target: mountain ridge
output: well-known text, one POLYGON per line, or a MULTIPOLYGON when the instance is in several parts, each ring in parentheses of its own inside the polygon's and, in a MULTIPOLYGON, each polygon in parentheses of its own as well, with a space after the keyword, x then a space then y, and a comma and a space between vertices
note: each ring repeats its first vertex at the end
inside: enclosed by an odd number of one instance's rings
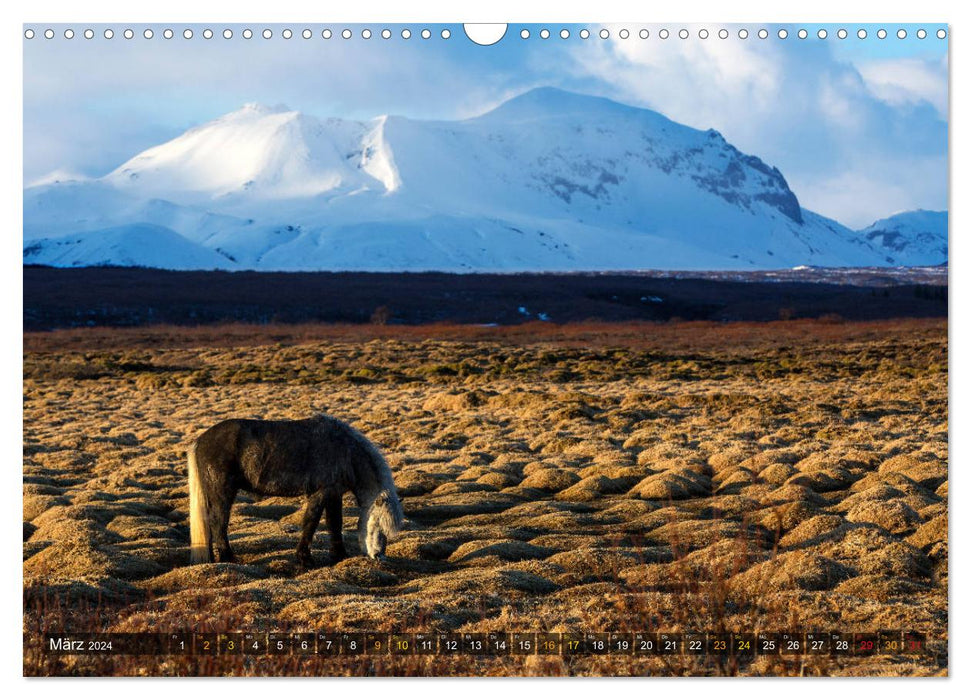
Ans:
MULTIPOLYGON (((856 266, 896 264, 898 256, 916 264, 940 252, 940 221, 931 222, 936 230, 861 234, 803 208, 779 169, 735 148, 713 129, 702 131, 674 122, 661 114, 603 98, 537 87, 481 115, 458 121, 427 121, 384 115, 365 121, 314 117, 287 108, 250 103, 135 155, 102 178, 52 182, 24 189, 24 263, 69 260, 86 265, 85 249, 93 255, 98 237, 126 226, 157 225, 215 254, 214 263, 226 269, 527 271, 622 269, 764 269, 799 265, 856 266), (73 256, 63 253, 72 235, 85 244, 73 256), (906 236, 919 236, 920 242, 899 247, 906 236)), ((171 268, 185 269, 173 248, 171 268)), ((126 259, 139 257, 126 247, 126 259)))

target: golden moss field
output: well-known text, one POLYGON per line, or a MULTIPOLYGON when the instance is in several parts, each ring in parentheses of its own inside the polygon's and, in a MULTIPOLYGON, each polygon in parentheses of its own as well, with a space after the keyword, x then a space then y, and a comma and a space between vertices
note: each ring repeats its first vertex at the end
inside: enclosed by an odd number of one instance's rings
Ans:
POLYGON ((23 539, 25 674, 436 675, 939 675, 947 673, 948 573, 948 410, 947 325, 944 319, 852 322, 821 322, 527 325, 509 328, 354 326, 154 328, 25 333, 23 539), (330 567, 326 527, 319 528, 313 552, 320 567, 304 571, 294 559, 303 501, 241 495, 233 510, 229 534, 240 563, 188 566, 186 447, 204 428, 229 417, 297 418, 323 411, 350 422, 384 450, 403 501, 407 523, 381 563, 358 556, 355 505, 345 500, 345 537, 351 558, 330 567), (56 657, 39 650, 44 631, 399 631, 404 632, 873 631, 910 629, 928 634, 928 654, 871 657, 765 656, 742 662, 695 656, 365 657, 56 657))

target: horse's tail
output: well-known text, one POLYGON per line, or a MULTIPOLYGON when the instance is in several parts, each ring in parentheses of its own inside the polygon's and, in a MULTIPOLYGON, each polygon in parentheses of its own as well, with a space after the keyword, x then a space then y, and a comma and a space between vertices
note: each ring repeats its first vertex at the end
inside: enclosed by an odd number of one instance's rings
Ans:
POLYGON ((190 564, 208 563, 212 560, 211 547, 211 534, 209 526, 209 506, 208 499, 202 484, 198 468, 196 454, 196 443, 194 442, 189 446, 187 455, 188 461, 189 509, 190 533, 190 564))
POLYGON ((389 539, 398 534, 402 528, 404 520, 404 512, 393 481, 391 470, 384 459, 373 445, 369 445, 373 464, 379 485, 370 503, 363 503, 361 521, 363 527, 359 527, 359 533, 361 548, 372 559, 383 555, 389 539))

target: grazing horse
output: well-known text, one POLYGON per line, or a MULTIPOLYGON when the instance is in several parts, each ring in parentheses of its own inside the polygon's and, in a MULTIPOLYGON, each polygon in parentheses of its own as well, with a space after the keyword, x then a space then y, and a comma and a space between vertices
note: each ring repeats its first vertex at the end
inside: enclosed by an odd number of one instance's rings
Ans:
POLYGON ((358 533, 361 552, 375 559, 383 555, 389 538, 401 530, 403 512, 388 465, 376 447, 354 428, 335 418, 322 414, 303 420, 225 420, 206 430, 188 449, 188 473, 190 504, 191 564, 212 562, 214 553, 220 563, 235 560, 227 535, 230 510, 238 490, 272 496, 308 496, 301 537, 296 550, 298 560, 305 566, 313 566, 310 549, 314 534, 324 511, 330 534, 332 558, 336 561, 346 557, 342 534, 342 494, 352 492, 359 506, 358 533))

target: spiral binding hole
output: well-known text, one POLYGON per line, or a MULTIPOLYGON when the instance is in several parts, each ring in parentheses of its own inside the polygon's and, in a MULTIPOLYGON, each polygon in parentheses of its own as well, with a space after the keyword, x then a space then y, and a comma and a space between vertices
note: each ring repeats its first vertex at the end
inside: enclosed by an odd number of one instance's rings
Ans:
MULTIPOLYGON (((898 40, 904 40, 912 36, 922 41, 932 33, 924 28, 913 30, 899 27, 895 29, 878 28, 875 33, 876 38, 883 40, 894 34, 898 40)), ((139 35, 146 40, 153 40, 157 31, 149 26, 139 31, 130 27, 122 30, 122 36, 127 40, 133 40, 139 35)), ((40 35, 51 41, 59 36, 52 27, 39 30, 28 27, 23 30, 24 39, 31 40, 40 35)), ((64 40, 73 40, 79 34, 88 40, 95 39, 96 31, 90 27, 82 30, 64 28, 60 35, 64 40)), ((565 27, 555 31, 544 27, 537 33, 541 39, 549 39, 555 32, 563 41, 572 38, 574 33, 565 27)), ((360 38, 367 40, 373 37, 376 31, 386 41, 395 35, 389 27, 376 30, 365 28, 360 31, 360 38)), ((201 33, 204 39, 212 39, 217 31, 228 41, 236 35, 233 29, 226 27, 216 30, 204 28, 201 33)), ((819 40, 831 39, 830 32, 824 28, 817 28, 814 33, 819 40)), ((617 30, 616 37, 622 40, 630 38, 632 31, 625 27, 617 30)), ((850 31, 841 27, 834 32, 836 38, 843 40, 849 37, 850 31)), ((941 40, 946 39, 949 33, 946 28, 932 30, 934 36, 941 40)), ((680 39, 685 40, 691 38, 691 32, 685 28, 674 30, 680 39)), ((764 27, 755 31, 755 36, 764 40, 769 38, 770 31, 764 27)), ((588 28, 580 28, 574 35, 587 40, 592 34, 588 28)), ((808 28, 798 28, 795 35, 800 39, 806 39, 811 35, 808 28)), ((309 40, 314 36, 312 28, 298 30, 302 39, 309 40)), ((713 35, 706 27, 697 31, 697 38, 705 40, 713 35)), ((789 29, 779 28, 775 33, 779 40, 789 39, 789 29)), ((445 41, 452 37, 452 30, 448 27, 440 29, 439 36, 445 41)), ((261 36, 268 40, 274 37, 274 31, 267 26, 260 31, 261 36)), ((294 31, 288 27, 279 31, 282 38, 288 40, 294 36, 294 31)), ((657 31, 658 38, 665 40, 671 36, 671 31, 665 27, 657 31)), ((867 29, 860 27, 855 32, 858 39, 863 40, 870 36, 867 29)), ((238 31, 244 40, 254 37, 254 30, 248 28, 238 31)), ((430 40, 433 33, 429 28, 424 28, 418 33, 422 39, 430 40)), ((730 37, 729 29, 721 28, 715 34, 724 41, 730 37)), ((101 34, 107 41, 115 37, 114 29, 105 28, 101 34)), ((750 34, 749 29, 741 28, 737 32, 738 39, 747 40, 750 34)), ((355 33, 348 27, 339 32, 344 39, 352 39, 355 33)), ((650 31, 645 28, 637 29, 637 35, 644 40, 650 38, 650 31)), ((611 38, 611 31, 602 27, 597 34, 603 40, 611 38)), ((406 40, 412 38, 412 31, 406 27, 400 30, 400 37, 406 40)), ((171 28, 161 30, 161 36, 168 40, 176 35, 171 28)), ((531 31, 523 27, 518 34, 524 40, 532 37, 531 31)), ((187 40, 194 38, 193 29, 185 28, 181 35, 187 40)), ((325 40, 333 37, 332 29, 322 29, 320 36, 325 40)))

